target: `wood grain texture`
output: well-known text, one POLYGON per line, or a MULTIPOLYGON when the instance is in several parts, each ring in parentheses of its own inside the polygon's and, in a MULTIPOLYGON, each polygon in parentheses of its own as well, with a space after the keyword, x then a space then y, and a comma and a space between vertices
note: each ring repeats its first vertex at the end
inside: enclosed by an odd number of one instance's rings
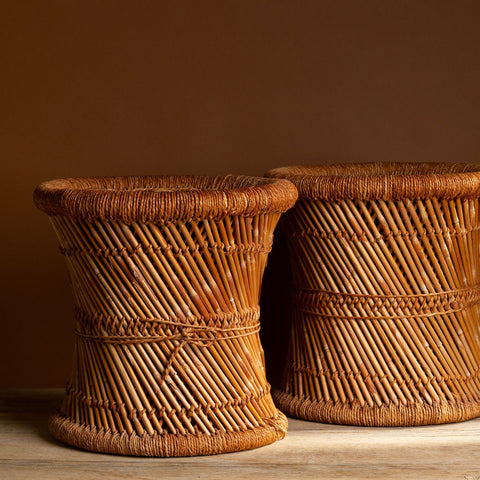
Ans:
POLYGON ((157 479, 223 479, 228 475, 229 479, 320 479, 324 480, 353 478, 358 479, 445 479, 480 480, 480 419, 454 424, 408 428, 369 428, 322 424, 291 419, 287 436, 283 441, 254 450, 222 455, 201 457, 150 459, 90 453, 66 446, 53 439, 47 431, 47 418, 60 403, 63 393, 60 389, 37 390, 0 390, 0 478, 9 480, 32 479, 79 479, 136 478, 144 480, 157 479))

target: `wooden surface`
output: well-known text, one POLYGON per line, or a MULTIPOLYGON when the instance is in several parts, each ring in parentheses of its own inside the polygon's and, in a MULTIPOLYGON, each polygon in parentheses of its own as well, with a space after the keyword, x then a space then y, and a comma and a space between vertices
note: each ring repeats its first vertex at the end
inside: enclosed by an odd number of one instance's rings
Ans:
POLYGON ((74 480, 81 479, 179 479, 255 479, 323 479, 445 479, 480 480, 480 419, 449 425, 409 428, 367 428, 319 424, 290 419, 288 435, 283 441, 255 450, 207 457, 159 459, 127 457, 91 453, 74 449, 56 441, 47 433, 47 420, 62 398, 62 391, 57 389, 41 390, 0 390, 0 479, 50 479, 74 480))

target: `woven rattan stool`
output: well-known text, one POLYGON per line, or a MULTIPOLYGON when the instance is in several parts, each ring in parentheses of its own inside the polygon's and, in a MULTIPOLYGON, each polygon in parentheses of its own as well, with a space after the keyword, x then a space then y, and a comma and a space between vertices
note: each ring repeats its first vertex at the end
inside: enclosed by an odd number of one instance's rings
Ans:
POLYGON ((148 456, 185 456, 221 453, 259 447, 283 438, 286 430, 286 417, 274 407, 265 374, 262 349, 259 338, 259 297, 262 277, 276 224, 282 212, 292 206, 298 196, 295 187, 287 181, 240 176, 204 177, 171 177, 166 176, 68 179, 45 182, 36 189, 34 197, 37 206, 49 215, 67 263, 74 293, 76 339, 72 374, 61 409, 50 419, 50 432, 59 440, 87 450, 120 454, 148 456))
POLYGON ((480 260, 479 227, 480 166, 445 164, 385 164, 384 163, 280 168, 269 172, 267 176, 290 179, 299 188, 299 201, 284 219, 294 278, 293 323, 289 353, 281 391, 274 396, 280 408, 287 414, 311 420, 341 424, 390 426, 435 424, 465 420, 480 415, 480 342, 479 338, 480 260))

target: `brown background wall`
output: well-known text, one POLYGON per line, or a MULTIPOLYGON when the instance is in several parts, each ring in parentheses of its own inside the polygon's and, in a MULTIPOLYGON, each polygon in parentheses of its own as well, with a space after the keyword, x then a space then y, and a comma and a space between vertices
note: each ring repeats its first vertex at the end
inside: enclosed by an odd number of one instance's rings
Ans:
MULTIPOLYGON (((62 386, 69 370, 72 338, 71 300, 65 267, 46 217, 35 210, 30 197, 35 185, 45 179, 68 176, 179 173, 208 174, 234 172, 260 175, 270 167, 288 164, 346 161, 477 161, 479 156, 480 98, 480 39, 478 2, 406 1, 240 1, 196 2, 43 0, 35 2, 10 0, 0 6, 0 47, 3 51, 0 74, 0 130, 2 154, 0 307, 3 334, 0 350, 0 386, 62 386)), ((267 306, 266 331, 278 318, 267 306)))

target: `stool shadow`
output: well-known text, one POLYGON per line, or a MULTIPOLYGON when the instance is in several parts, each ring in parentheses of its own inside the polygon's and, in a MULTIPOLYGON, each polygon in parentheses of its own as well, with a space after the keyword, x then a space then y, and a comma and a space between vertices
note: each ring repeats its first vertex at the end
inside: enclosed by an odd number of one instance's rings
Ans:
POLYGON ((265 355, 267 378, 273 389, 280 387, 288 349, 292 314, 292 293, 293 289, 291 269, 286 241, 281 226, 282 218, 276 232, 272 250, 269 255, 267 267, 264 275, 260 302, 261 314, 261 327, 260 336, 265 355))

